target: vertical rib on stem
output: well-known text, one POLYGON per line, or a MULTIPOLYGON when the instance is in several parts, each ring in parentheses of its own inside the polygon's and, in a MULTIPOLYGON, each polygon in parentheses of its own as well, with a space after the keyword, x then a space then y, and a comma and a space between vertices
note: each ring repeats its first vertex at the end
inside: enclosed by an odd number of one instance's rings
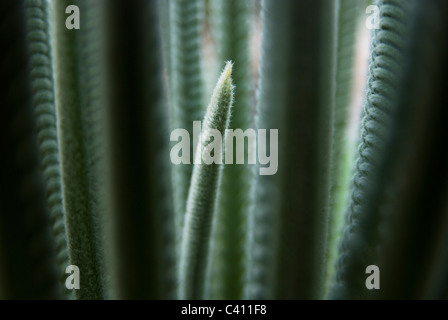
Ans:
POLYGON ((40 152, 41 165, 45 181, 47 205, 49 212, 57 259, 59 276, 65 297, 69 297, 71 293, 65 289, 65 282, 67 275, 64 271, 69 264, 62 199, 62 191, 57 126, 52 59, 49 8, 48 2, 44 0, 26 0, 27 22, 27 39, 30 52, 30 70, 33 104, 36 120, 36 126, 40 152))
POLYGON ((108 2, 110 45, 108 49, 108 64, 111 74, 108 89, 111 98, 107 105, 111 123, 109 128, 112 176, 111 183, 111 232, 108 240, 112 244, 113 280, 113 299, 161 299, 174 298, 176 275, 174 257, 173 219, 170 176, 170 162, 168 148, 168 122, 164 97, 161 60, 162 56, 158 30, 157 7, 157 0, 143 1, 113 0, 108 2))

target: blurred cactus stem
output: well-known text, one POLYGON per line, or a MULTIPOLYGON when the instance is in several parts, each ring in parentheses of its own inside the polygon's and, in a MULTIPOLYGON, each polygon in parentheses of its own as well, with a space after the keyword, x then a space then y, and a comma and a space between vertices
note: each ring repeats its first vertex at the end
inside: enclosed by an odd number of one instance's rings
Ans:
POLYGON ((162 46, 158 26, 158 15, 157 0, 142 1, 110 0, 108 4, 108 31, 111 39, 108 49, 108 66, 112 76, 108 80, 108 92, 111 98, 107 105, 110 122, 108 136, 110 137, 111 181, 110 218, 111 222, 107 240, 111 244, 112 278, 112 299, 174 299, 176 295, 176 259, 174 247, 174 219, 171 192, 171 170, 168 146, 169 130, 168 115, 163 88, 162 46))
MULTIPOLYGON (((200 121, 203 116, 203 94, 201 39, 201 35, 203 15, 203 0, 169 0, 169 9, 170 45, 169 49, 170 61, 167 65, 170 72, 168 75, 171 129, 182 128, 188 130, 193 137, 192 126, 193 121, 200 121)), ((173 167, 173 184, 176 226, 176 243, 180 244, 186 208, 187 199, 193 167, 193 157, 194 145, 190 146, 190 164, 180 164, 173 167)))
POLYGON ((302 1, 284 0, 263 0, 262 5, 262 17, 263 21, 261 58, 256 125, 258 129, 278 129, 278 172, 274 175, 258 175, 258 167, 255 173, 256 177, 252 184, 252 204, 250 212, 248 256, 249 260, 246 293, 247 299, 318 299, 323 297, 325 272, 329 194, 329 175, 333 101, 334 97, 335 73, 336 6, 334 0, 306 0, 302 1))
POLYGON ((77 266, 81 270, 80 285, 81 289, 74 292, 76 299, 104 299, 105 278, 102 244, 103 235, 102 226, 104 207, 104 154, 102 137, 104 137, 104 92, 102 87, 103 79, 100 26, 103 1, 75 0, 53 1, 54 25, 54 43, 55 79, 59 145, 60 149, 63 198, 70 264, 77 266), (66 22, 70 13, 74 14, 78 10, 66 12, 70 5, 76 6, 82 14, 80 29, 67 29, 66 22))

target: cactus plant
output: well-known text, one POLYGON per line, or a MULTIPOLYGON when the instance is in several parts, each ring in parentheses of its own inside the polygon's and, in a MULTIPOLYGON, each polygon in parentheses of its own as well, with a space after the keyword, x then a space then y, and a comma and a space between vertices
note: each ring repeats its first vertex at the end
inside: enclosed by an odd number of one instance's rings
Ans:
POLYGON ((448 208, 448 160, 445 125, 448 17, 448 3, 443 0, 258 0, 71 0, 2 0, 0 7, 2 48, 0 62, 1 86, 0 193, 0 299, 446 299, 448 295, 448 208), (353 159, 346 154, 347 128, 352 116, 351 96, 356 94, 353 83, 364 85, 358 149, 353 159), (362 28, 371 28, 367 78, 355 78, 358 31, 362 28), (203 60, 226 66, 219 76, 208 106, 204 104, 214 65, 203 60), (228 145, 228 130, 248 130, 241 153, 237 142, 228 145), (172 141, 174 131, 182 132, 181 141, 172 141), (203 118, 199 139, 194 128, 203 118))

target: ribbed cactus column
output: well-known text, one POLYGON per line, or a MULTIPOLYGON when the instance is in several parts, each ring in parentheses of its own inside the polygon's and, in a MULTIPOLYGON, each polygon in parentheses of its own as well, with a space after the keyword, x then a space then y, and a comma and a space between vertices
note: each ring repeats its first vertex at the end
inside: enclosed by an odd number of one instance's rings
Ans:
MULTIPOLYGON (((171 129, 183 128, 187 130, 193 138, 192 126, 194 121, 200 121, 203 116, 203 90, 201 60, 201 29, 203 0, 170 0, 170 10, 169 14, 170 24, 170 52, 171 60, 169 66, 168 82, 171 86, 169 90, 170 96, 171 129)), ((173 182, 176 223, 176 232, 179 243, 185 214, 187 198, 193 166, 193 144, 191 144, 190 153, 190 164, 181 164, 173 166, 173 182)))
POLYGON ((64 206, 70 263, 79 267, 81 289, 75 291, 75 297, 79 299, 99 299, 104 297, 104 273, 102 269, 102 215, 104 203, 103 195, 104 161, 103 144, 104 116, 103 91, 101 86, 103 73, 99 29, 99 14, 103 11, 99 7, 103 1, 74 0, 76 1, 62 0, 53 2, 55 19, 54 28, 56 97, 64 206), (65 20, 70 16, 66 12, 68 5, 76 5, 80 10, 80 29, 67 29, 65 20))
MULTIPOLYGON (((25 5, 25 1, 7 0, 0 2, 0 38, 2 45, 0 56, 0 78, 2 85, 0 89, 0 153, 0 298, 5 299, 61 299, 60 277, 61 271, 56 268, 56 259, 54 244, 50 227, 56 225, 50 223, 46 205, 48 200, 45 196, 45 182, 49 183, 47 171, 42 175, 38 153, 42 143, 43 129, 43 116, 38 117, 37 128, 34 119, 36 108, 52 108, 52 97, 48 72, 48 50, 45 26, 34 19, 42 12, 28 11, 30 2, 25 5), (42 50, 42 68, 38 67, 38 50, 42 50), (39 25, 34 34, 30 33, 30 25, 39 25), (43 45, 39 46, 35 42, 40 35, 43 45), (45 105, 46 100, 51 106, 45 105)), ((54 122, 54 113, 47 117, 50 129, 54 122)))
POLYGON ((372 49, 369 65, 369 76, 361 128, 361 134, 357 158, 355 166, 346 224, 340 246, 340 250, 337 262, 336 279, 335 283, 330 291, 330 298, 367 298, 373 296, 378 292, 366 289, 365 284, 367 265, 379 265, 379 247, 381 241, 384 218, 384 212, 388 210, 388 199, 377 199, 379 185, 390 193, 395 188, 391 184, 381 185, 381 180, 384 176, 381 165, 385 158, 386 146, 391 137, 393 131, 392 118, 400 98, 404 93, 402 89, 403 77, 406 66, 406 54, 409 47, 410 31, 414 1, 384 0, 375 1, 380 10, 380 29, 373 30, 372 49), (381 203, 383 209, 373 210, 376 202, 381 203))
POLYGON ((406 53, 406 59, 402 62, 406 67, 397 104, 397 111, 393 119, 393 136, 388 144, 381 172, 383 176, 374 193, 380 194, 380 201, 371 201, 371 212, 385 212, 382 198, 386 198, 388 210, 382 229, 384 235, 381 247, 381 289, 377 292, 380 299, 446 299, 448 284, 446 276, 442 276, 442 269, 446 273, 448 250, 446 246, 448 214, 447 206, 448 184, 448 148, 440 148, 448 140, 448 132, 446 126, 448 95, 446 90, 448 83, 447 77, 448 65, 446 58, 448 54, 448 2, 439 0, 426 2, 415 1, 415 11, 410 14, 411 22, 409 31, 412 36, 410 48, 406 53), (395 190, 394 197, 389 197, 384 194, 391 184, 395 190))
POLYGON ((278 129, 278 170, 275 175, 261 176, 257 167, 255 171, 256 178, 253 184, 253 204, 250 214, 248 279, 246 297, 253 299, 303 299, 322 298, 324 276, 327 230, 329 187, 329 169, 335 70, 335 47, 336 13, 334 1, 322 1, 263 0, 262 5, 263 28, 262 33, 262 51, 257 111, 257 129, 278 129))
MULTIPOLYGON (((62 193, 59 150, 57 131, 57 126, 53 72, 49 6, 48 2, 44 0, 26 0, 27 23, 27 39, 30 52, 30 62, 33 105, 36 119, 36 126, 40 152, 41 164, 45 181, 47 204, 50 215, 50 221, 55 242, 59 276, 61 280, 61 287, 65 289, 65 282, 67 275, 65 271, 69 264, 62 200, 62 193)), ((68 290, 63 290, 67 297, 71 295, 68 290)))

